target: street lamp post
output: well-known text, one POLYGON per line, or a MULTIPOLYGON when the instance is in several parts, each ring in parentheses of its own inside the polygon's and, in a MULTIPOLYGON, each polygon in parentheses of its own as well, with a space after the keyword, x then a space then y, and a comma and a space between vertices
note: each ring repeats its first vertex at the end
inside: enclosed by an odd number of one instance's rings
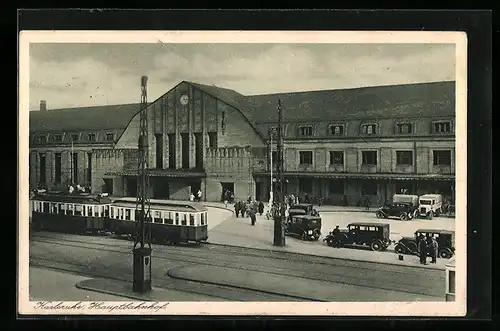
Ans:
POLYGON ((278 137, 277 148, 277 152, 276 191, 276 200, 273 217, 274 223, 274 240, 273 242, 275 246, 284 246, 285 244, 284 226, 286 206, 284 199, 284 175, 283 144, 283 113, 281 105, 281 100, 278 100, 278 124, 277 133, 278 137))

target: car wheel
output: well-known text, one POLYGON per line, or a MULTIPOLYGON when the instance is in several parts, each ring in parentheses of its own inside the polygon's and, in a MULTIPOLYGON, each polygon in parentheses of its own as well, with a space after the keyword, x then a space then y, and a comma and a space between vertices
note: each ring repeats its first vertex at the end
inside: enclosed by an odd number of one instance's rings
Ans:
POLYGON ((380 219, 384 217, 385 216, 381 213, 383 212, 378 211, 376 214, 376 217, 380 219))
POLYGON ((399 244, 397 244, 394 249, 397 254, 406 254, 406 249, 403 245, 399 244))
POLYGON ((371 242, 371 249, 374 251, 378 251, 382 250, 382 246, 383 246, 381 242, 378 240, 371 242))
POLYGON ((450 253, 447 249, 444 249, 439 252, 439 256, 442 258, 447 259, 451 258, 451 254, 450 253))
POLYGON ((401 221, 407 221, 408 219, 408 215, 405 213, 401 213, 400 216, 401 221))
POLYGON ((303 240, 306 240, 307 239, 307 235, 304 231, 301 236, 302 241, 303 240))

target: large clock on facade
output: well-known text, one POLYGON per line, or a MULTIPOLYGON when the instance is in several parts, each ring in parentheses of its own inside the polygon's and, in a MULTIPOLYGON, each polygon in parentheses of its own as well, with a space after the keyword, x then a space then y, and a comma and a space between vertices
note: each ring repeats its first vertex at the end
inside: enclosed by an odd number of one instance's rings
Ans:
POLYGON ((180 99, 180 103, 185 106, 186 105, 189 103, 189 99, 188 95, 185 94, 181 96, 180 99))

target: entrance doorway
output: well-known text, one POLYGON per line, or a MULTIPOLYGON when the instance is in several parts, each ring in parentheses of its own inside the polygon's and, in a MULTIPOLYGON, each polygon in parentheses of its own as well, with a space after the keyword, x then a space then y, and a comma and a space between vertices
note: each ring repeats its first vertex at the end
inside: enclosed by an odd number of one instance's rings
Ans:
POLYGON ((126 183, 126 196, 132 197, 136 197, 137 195, 137 179, 132 177, 130 177, 125 179, 126 183))
POLYGON ((191 191, 196 197, 198 192, 199 191, 201 190, 201 181, 192 181, 193 182, 190 182, 191 191))
POLYGON ((261 201, 263 200, 262 191, 262 183, 260 182, 255 182, 255 196, 257 200, 261 201))
POLYGON ((166 199, 166 200, 170 199, 170 195, 169 184, 168 180, 164 178, 155 178, 153 181, 153 195, 155 199, 166 199))
POLYGON ((113 193, 113 179, 111 178, 105 178, 104 180, 103 178, 104 184, 103 192, 108 193, 110 195, 114 194, 113 193))
MULTIPOLYGON (((234 189, 234 183, 232 182, 221 182, 222 189, 221 194, 221 201, 225 200, 224 199, 224 194, 227 190, 228 191, 232 193, 235 194, 234 189)), ((246 199, 246 197, 241 197, 244 198, 246 199)))

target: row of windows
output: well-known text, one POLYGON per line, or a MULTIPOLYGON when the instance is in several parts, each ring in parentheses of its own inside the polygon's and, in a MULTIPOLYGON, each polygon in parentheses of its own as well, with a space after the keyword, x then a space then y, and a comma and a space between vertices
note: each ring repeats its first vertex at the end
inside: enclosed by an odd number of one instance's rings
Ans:
MULTIPOLYGON (((54 134, 46 134, 48 135, 39 134, 34 137, 34 143, 45 143, 50 142, 59 143, 63 142, 66 134, 60 133, 54 134)), ((94 133, 88 133, 84 141, 93 142, 97 141, 98 134, 94 133)), ((71 142, 77 142, 81 141, 82 135, 84 134, 70 134, 69 138, 71 142)), ((105 133, 104 140, 111 142, 115 140, 115 133, 105 133)))
MULTIPOLYGON (((432 123, 432 133, 452 133, 452 121, 437 121, 432 123)), ((410 134, 415 133, 415 127, 413 123, 407 122, 403 122, 401 123, 397 123, 395 127, 395 134, 410 134)), ((360 129, 360 133, 364 135, 376 135, 380 134, 379 129, 379 125, 376 123, 366 123, 361 125, 360 129)), ((328 135, 335 136, 345 136, 346 130, 345 124, 333 124, 328 126, 328 135)), ((314 135, 314 130, 312 125, 306 125, 304 126, 300 126, 298 131, 299 135, 305 137, 309 137, 314 135)))
POLYGON ((90 205, 82 204, 60 203, 45 202, 37 201, 33 201, 32 206, 32 211, 36 212, 66 215, 72 215, 90 217, 106 217, 109 215, 110 205, 90 205))
MULTIPOLYGON (((133 212, 136 209, 115 207, 108 205, 89 205, 81 204, 59 203, 33 201, 31 207, 32 211, 36 212, 45 213, 91 217, 105 217, 110 216, 110 218, 133 221, 135 220, 135 216, 133 212)), ((184 225, 195 226, 202 226, 207 224, 207 212, 195 213, 183 213, 163 211, 152 211, 152 222, 158 224, 184 225)))
MULTIPOLYGON (((346 191, 346 184, 345 180, 339 179, 329 179, 327 183, 328 189, 328 194, 333 194, 344 195, 346 191)), ((361 185, 361 189, 362 195, 377 195, 378 191, 378 186, 377 182, 373 181, 363 181, 361 185)), ((313 190, 313 181, 309 178, 299 178, 298 185, 300 193, 301 192, 312 194, 313 190)))
MULTIPOLYGON (((151 211, 151 219, 152 223, 158 224, 162 224, 190 226, 203 226, 207 224, 207 212, 193 213, 188 213, 164 211, 151 211)), ((113 207, 112 205, 110 212, 110 218, 122 220, 135 221, 135 216, 133 212, 135 209, 130 208, 118 207, 113 207)))
MULTIPOLYGON (((451 150, 433 150, 433 164, 437 166, 451 166, 451 150)), ((413 151, 396 151, 396 165, 406 165, 410 166, 414 164, 413 155, 413 151)), ((362 151, 362 165, 378 165, 378 151, 362 151)), ((329 164, 333 166, 336 165, 344 165, 344 151, 329 151, 329 164)), ((313 165, 313 151, 299 151, 299 165, 313 165)), ((275 151, 272 158, 276 157, 275 151)))

